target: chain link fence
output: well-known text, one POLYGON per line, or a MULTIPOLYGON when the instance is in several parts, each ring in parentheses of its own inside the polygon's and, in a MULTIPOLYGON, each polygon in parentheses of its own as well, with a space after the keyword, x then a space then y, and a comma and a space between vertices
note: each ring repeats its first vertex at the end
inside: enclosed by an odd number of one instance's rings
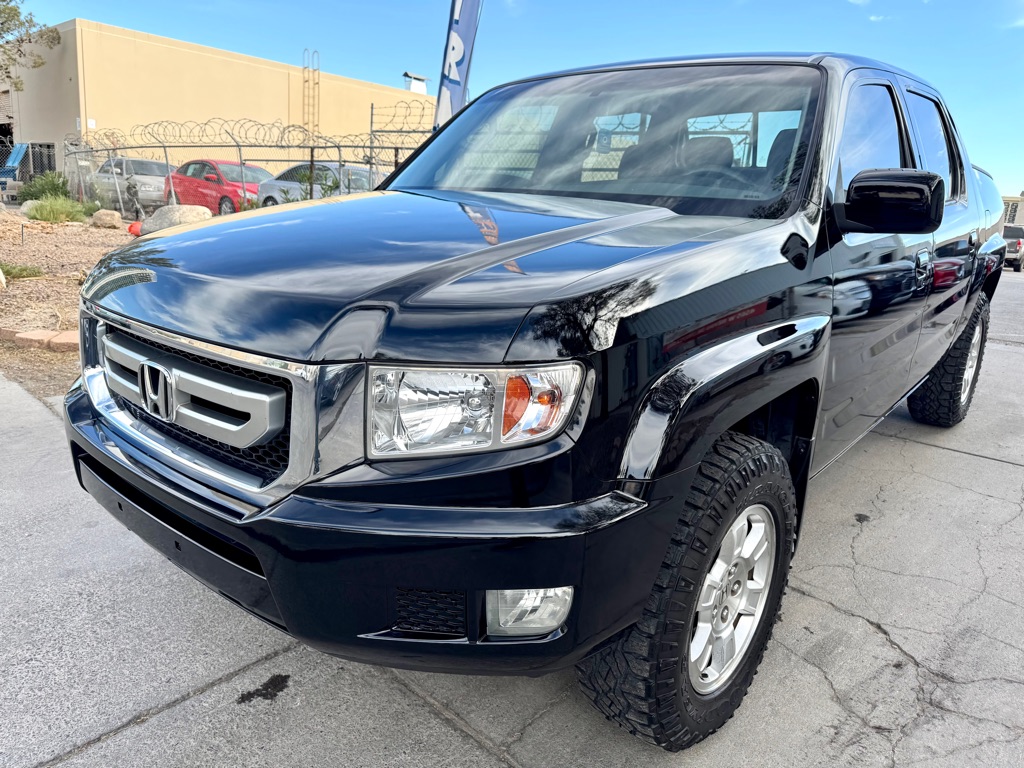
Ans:
POLYGON ((0 136, 0 200, 9 192, 13 193, 22 184, 43 173, 56 170, 57 166, 56 145, 48 143, 17 143, 9 136, 0 136))
POLYGON ((368 133, 326 136, 297 125, 217 118, 202 122, 162 121, 136 126, 129 131, 103 130, 68 136, 64 142, 64 169, 73 197, 119 212, 124 218, 142 218, 169 202, 204 206, 217 214, 313 198, 354 193, 374 189, 430 135, 435 107, 428 101, 409 101, 383 107, 371 106, 368 133))

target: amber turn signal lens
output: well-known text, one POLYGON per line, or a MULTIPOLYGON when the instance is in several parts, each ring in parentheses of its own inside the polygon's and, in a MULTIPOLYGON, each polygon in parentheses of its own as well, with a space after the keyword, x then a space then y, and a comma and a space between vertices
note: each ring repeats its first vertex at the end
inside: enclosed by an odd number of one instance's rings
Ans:
POLYGON ((560 398, 559 393, 555 390, 547 390, 537 395, 536 399, 539 404, 545 406, 550 406, 557 405, 560 398))
POLYGON ((504 406, 502 435, 506 434, 513 429, 526 412, 531 400, 531 388, 526 378, 522 376, 511 376, 506 380, 504 406))

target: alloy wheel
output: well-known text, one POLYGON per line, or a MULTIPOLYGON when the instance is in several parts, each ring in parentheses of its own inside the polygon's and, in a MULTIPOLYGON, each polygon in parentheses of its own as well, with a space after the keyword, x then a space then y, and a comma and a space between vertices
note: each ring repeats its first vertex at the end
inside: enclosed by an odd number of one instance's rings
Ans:
POLYGON ((744 509, 726 533, 718 553, 702 584, 695 612, 688 654, 688 673, 690 682, 696 692, 705 695, 714 694, 727 684, 744 658, 762 618, 772 578, 776 556, 777 538, 772 514, 763 504, 755 504, 744 509))
POLYGON ((974 330, 968 355, 967 363, 963 377, 961 395, 961 403, 965 405, 969 398, 971 390, 977 371, 982 344, 982 323, 979 321, 976 325, 974 330))

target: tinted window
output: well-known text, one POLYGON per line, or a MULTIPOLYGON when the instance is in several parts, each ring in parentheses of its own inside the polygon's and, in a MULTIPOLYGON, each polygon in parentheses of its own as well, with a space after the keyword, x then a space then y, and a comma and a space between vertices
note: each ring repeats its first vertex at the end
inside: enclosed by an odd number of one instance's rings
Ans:
MULTIPOLYGON (((254 166, 246 165, 244 168, 244 175, 245 183, 258 183, 266 180, 272 178, 271 174, 264 169, 254 166)), ((243 175, 243 166, 223 164, 220 169, 224 179, 230 182, 241 182, 243 175)))
POLYGON ((1003 237, 1008 240, 1024 239, 1024 226, 1006 226, 1003 233, 1003 237))
MULTIPOLYGON (((202 178, 208 166, 204 163, 196 161, 188 164, 181 169, 181 173, 192 178, 202 178)), ((213 172, 211 168, 209 172, 213 172)))
POLYGON ((933 100, 914 93, 908 93, 908 106, 912 119, 915 123, 920 141, 920 152, 926 169, 942 176, 945 183, 947 198, 959 197, 960 187, 960 175, 956 172, 958 164, 951 150, 952 145, 945 126, 945 122, 938 104, 933 100))
POLYGON ((166 164, 158 161, 140 160, 131 160, 131 170, 134 175, 155 176, 164 176, 171 172, 172 168, 166 164))
POLYGON ((299 172, 305 166, 296 166, 280 174, 277 178, 278 181, 285 182, 297 182, 299 179, 299 172))
POLYGON ((97 173, 106 174, 111 173, 113 162, 114 161, 108 160, 101 165, 97 172, 97 173))
POLYGON ((842 188, 846 189, 853 178, 862 171, 870 169, 887 169, 903 167, 901 133, 894 105, 892 91, 887 87, 880 85, 866 85, 855 88, 850 95, 843 130, 840 153, 842 188))
POLYGON ((392 188, 491 191, 617 200, 662 206, 680 213, 778 218, 789 211, 802 176, 816 112, 821 76, 813 67, 777 65, 694 65, 563 76, 510 85, 485 94, 449 125, 392 181, 392 188), (763 140, 772 144, 763 153, 756 147, 759 115, 787 115, 766 130, 763 140))

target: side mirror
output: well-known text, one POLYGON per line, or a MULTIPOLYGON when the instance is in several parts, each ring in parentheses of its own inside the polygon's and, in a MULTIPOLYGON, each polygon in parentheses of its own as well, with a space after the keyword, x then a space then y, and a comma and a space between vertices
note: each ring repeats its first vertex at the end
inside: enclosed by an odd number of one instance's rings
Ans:
POLYGON ((937 230, 942 221, 945 198, 944 180, 938 174, 915 169, 879 169, 862 171, 850 182, 844 203, 836 204, 834 208, 838 227, 843 234, 853 232, 887 234, 929 234, 937 230))
POLYGON ((209 173, 204 176, 204 180, 213 183, 219 183, 219 179, 217 175, 212 173, 209 173))

